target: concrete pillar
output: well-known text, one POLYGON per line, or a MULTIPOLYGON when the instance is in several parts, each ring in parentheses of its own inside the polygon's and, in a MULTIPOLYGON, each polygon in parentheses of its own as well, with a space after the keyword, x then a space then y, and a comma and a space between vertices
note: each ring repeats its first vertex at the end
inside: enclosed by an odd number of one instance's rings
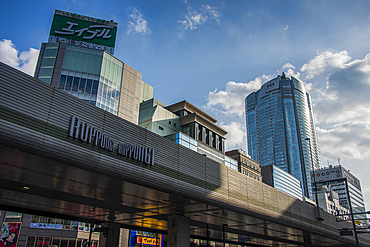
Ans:
POLYGON ((219 150, 219 137, 216 133, 215 137, 216 141, 215 139, 215 144, 214 148, 217 148, 215 149, 219 150))
POLYGON ((100 233, 99 243, 99 247, 119 247, 120 230, 120 226, 121 225, 110 222, 106 223, 103 223, 101 228, 105 228, 107 230, 105 231, 100 233))
POLYGON ((171 215, 173 216, 169 216, 168 221, 167 243, 167 247, 189 247, 190 245, 190 219, 184 216, 180 215, 171 215))

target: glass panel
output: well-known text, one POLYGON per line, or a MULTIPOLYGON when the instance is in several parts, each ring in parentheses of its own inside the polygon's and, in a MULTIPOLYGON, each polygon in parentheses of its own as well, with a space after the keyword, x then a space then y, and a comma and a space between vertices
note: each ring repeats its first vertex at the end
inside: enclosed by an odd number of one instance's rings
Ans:
POLYGON ((68 76, 67 79, 65 89, 65 91, 69 92, 71 89, 72 82, 73 78, 72 76, 68 76))
POLYGON ((72 88, 72 92, 77 92, 79 83, 79 79, 81 79, 79 77, 75 77, 73 81, 72 88))
POLYGON ((42 61, 41 67, 52 67, 54 66, 55 58, 44 58, 42 61))
POLYGON ((7 211, 6 214, 6 218, 20 218, 22 215, 22 213, 13 212, 7 211))
POLYGON ((78 230, 78 221, 71 221, 71 228, 69 229, 74 230, 78 230))
POLYGON ((56 238, 54 237, 52 241, 52 245, 54 245, 59 246, 60 242, 60 238, 56 238))
POLYGON ((114 73, 113 74, 114 70, 114 64, 112 61, 110 65, 109 80, 112 81, 113 81, 114 73))
POLYGON ((58 229, 62 229, 63 227, 63 220, 61 219, 55 219, 55 228, 58 229))
POLYGON ((40 216, 39 227, 40 228, 46 228, 47 226, 47 217, 43 216, 40 216))
POLYGON ((49 43, 47 44, 46 45, 46 49, 49 49, 58 48, 59 44, 57 43, 49 43))
POLYGON ((92 88, 92 95, 97 95, 98 86, 99 82, 96 80, 94 80, 92 88))
MULTIPOLYGON (((69 63, 71 56, 71 51, 67 50, 66 50, 64 58, 63 63, 62 69, 68 70, 69 68, 69 63)), ((68 46, 67 47, 68 49, 68 46)))
POLYGON ((96 60, 97 58, 95 65, 95 74, 100 74, 101 70, 102 61, 102 57, 100 56, 96 56, 96 60))
MULTIPOLYGON (((79 247, 83 247, 82 244, 82 239, 77 239, 77 243, 76 246, 79 247)), ((86 240, 85 239, 85 241, 86 241, 86 240)), ((84 244, 85 244, 85 243, 84 242, 84 244)), ((87 246, 87 245, 86 244, 86 246, 87 246)))
POLYGON ((66 238, 62 238, 60 243, 60 247, 68 247, 68 239, 66 238))
POLYGON ((63 225, 63 229, 65 230, 69 230, 70 228, 70 221, 68 220, 64 220, 63 225))
POLYGON ((76 239, 72 238, 70 238, 69 241, 68 247, 75 247, 76 243, 76 239))
POLYGON ((51 77, 53 70, 53 68, 41 68, 40 71, 39 77, 51 77))
POLYGON ((111 62, 107 57, 106 65, 105 74, 105 78, 109 79, 110 77, 111 62))
POLYGON ((74 50, 71 54, 71 56, 69 70, 75 70, 77 58, 77 52, 74 52, 74 50))
POLYGON ((57 49, 45 49, 44 56, 44 58, 51 57, 56 57, 57 51, 57 49))
POLYGON ((44 237, 37 237, 36 244, 37 247, 42 246, 44 246, 44 237))
POLYGON ((88 79, 86 84, 86 88, 85 93, 88 95, 90 95, 92 86, 92 80, 90 79, 88 79))
POLYGON ((82 69, 84 58, 84 53, 79 53, 78 55, 76 67, 76 71, 81 71, 82 69))
POLYGON ((61 75, 58 87, 58 89, 64 90, 66 77, 68 76, 65 75, 61 75))
POLYGON ((52 229, 55 227, 55 218, 48 218, 47 227, 47 228, 52 229))
POLYGON ((83 94, 85 90, 86 79, 85 78, 81 78, 80 82, 79 87, 78 93, 81 94, 83 94))
POLYGON ((105 55, 102 62, 101 71, 101 76, 106 77, 106 57, 105 55))
POLYGON ((91 57, 89 61, 89 66, 88 73, 93 74, 94 74, 95 64, 96 57, 95 55, 91 55, 91 57))
POLYGON ((82 72, 87 73, 88 73, 89 63, 90 58, 91 54, 89 53, 85 53, 83 65, 82 70, 82 72))
POLYGON ((32 236, 30 236, 27 238, 26 247, 34 247, 36 237, 32 236))
POLYGON ((52 238, 50 237, 45 237, 44 242, 44 246, 50 246, 52 242, 52 238))
POLYGON ((32 228, 36 228, 38 227, 39 219, 41 217, 34 215, 32 215, 31 220, 30 227, 32 228))

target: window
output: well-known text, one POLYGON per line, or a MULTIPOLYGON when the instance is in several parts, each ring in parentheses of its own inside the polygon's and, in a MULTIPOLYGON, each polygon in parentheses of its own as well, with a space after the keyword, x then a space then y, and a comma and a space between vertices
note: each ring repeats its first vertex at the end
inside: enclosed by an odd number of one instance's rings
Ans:
POLYGON ((169 121, 169 125, 173 124, 171 123, 173 122, 169 121))
POLYGON ((163 131, 164 130, 163 127, 159 126, 159 129, 163 131))
POLYGON ((21 213, 13 212, 8 212, 10 211, 6 212, 6 218, 21 218, 22 214, 21 213))

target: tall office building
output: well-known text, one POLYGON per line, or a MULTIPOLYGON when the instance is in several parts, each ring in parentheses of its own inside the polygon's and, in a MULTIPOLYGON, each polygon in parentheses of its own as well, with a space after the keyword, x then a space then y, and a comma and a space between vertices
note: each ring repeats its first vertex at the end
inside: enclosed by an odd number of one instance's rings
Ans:
POLYGON ((45 82, 80 98, 115 115, 137 124, 138 123, 139 107, 143 94, 141 89, 149 86, 142 81, 142 75, 137 71, 113 56, 117 27, 118 23, 57 10, 56 9, 50 32, 48 43, 42 44, 35 72, 35 77, 45 82))
MULTIPOLYGON (((314 171, 315 181, 317 185, 319 192, 323 186, 328 186, 332 190, 339 194, 339 202, 341 206, 349 210, 350 208, 349 203, 348 205, 349 200, 348 195, 350 196, 350 200, 353 212, 355 213, 364 212, 366 211, 361 187, 359 179, 357 178, 351 173, 341 165, 325 167, 318 169, 314 171), (347 181, 347 187, 345 180, 347 181), (348 186, 348 191, 346 190, 348 186)), ((367 217, 366 214, 358 214, 360 215, 355 215, 355 219, 364 219, 367 217)), ((362 223, 367 225, 366 220, 362 223)))
POLYGON ((251 157, 259 163, 262 167, 268 165, 274 165, 289 173, 299 180, 302 184, 302 191, 303 195, 313 199, 311 180, 310 173, 314 167, 316 169, 320 167, 320 161, 312 109, 310 98, 303 85, 300 81, 293 77, 289 78, 284 74, 275 78, 262 85, 261 89, 248 95, 245 100, 246 112, 246 123, 248 142, 248 152, 251 157))

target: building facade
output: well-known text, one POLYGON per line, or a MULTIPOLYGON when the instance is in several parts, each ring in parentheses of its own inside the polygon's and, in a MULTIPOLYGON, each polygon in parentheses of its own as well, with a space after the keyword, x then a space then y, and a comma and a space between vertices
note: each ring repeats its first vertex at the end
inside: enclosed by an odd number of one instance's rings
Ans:
POLYGON ((235 170, 238 170, 238 162, 235 160, 225 155, 225 141, 227 132, 216 124, 217 120, 185 100, 168 106, 153 98, 140 103, 139 123, 138 125, 153 132, 190 149, 210 158, 235 170))
POLYGON ((259 164, 256 161, 252 160, 245 150, 239 149, 229 151, 225 152, 226 155, 238 161, 238 171, 243 174, 254 179, 258 181, 262 181, 261 169, 259 164))
POLYGON ((312 109, 310 98, 304 87, 303 83, 293 77, 289 78, 284 74, 275 78, 262 85, 261 89, 248 95, 245 100, 246 114, 246 126, 248 141, 248 154, 262 166, 273 165, 291 174, 301 182, 303 195, 313 199, 310 172, 314 168, 320 167, 320 161, 312 109))
POLYGON ((274 165, 267 165, 262 167, 261 166, 262 176, 262 180, 264 183, 269 185, 280 191, 285 193, 298 199, 301 200, 303 199, 301 182, 296 178, 282 169, 274 165))
POLYGON ((120 117, 137 124, 138 122, 139 105, 144 95, 141 90, 149 86, 142 81, 142 74, 137 71, 113 56, 117 23, 56 10, 50 33, 48 42, 41 45, 39 56, 35 72, 35 77, 59 89, 67 92, 89 103, 120 117))
MULTIPOLYGON (((334 166, 325 167, 315 170, 314 173, 315 181, 317 185, 317 188, 321 188, 322 186, 326 186, 338 194, 339 198, 339 202, 341 206, 349 210, 350 208, 348 195, 349 194, 352 207, 354 213, 362 212, 366 211, 361 187, 360 182, 356 177, 341 165, 334 166), (344 179, 346 179, 348 187, 348 193, 346 183, 344 179)), ((361 214, 354 217, 358 219, 361 218, 366 218, 366 214, 362 215, 361 214)))
MULTIPOLYGON (((319 207, 323 209, 324 211, 334 215, 350 214, 350 210, 340 205, 339 199, 339 195, 329 186, 324 185, 319 189, 318 190, 317 195, 319 203, 319 207)), ((340 218, 344 219, 348 219, 348 216, 343 216, 340 218)))

